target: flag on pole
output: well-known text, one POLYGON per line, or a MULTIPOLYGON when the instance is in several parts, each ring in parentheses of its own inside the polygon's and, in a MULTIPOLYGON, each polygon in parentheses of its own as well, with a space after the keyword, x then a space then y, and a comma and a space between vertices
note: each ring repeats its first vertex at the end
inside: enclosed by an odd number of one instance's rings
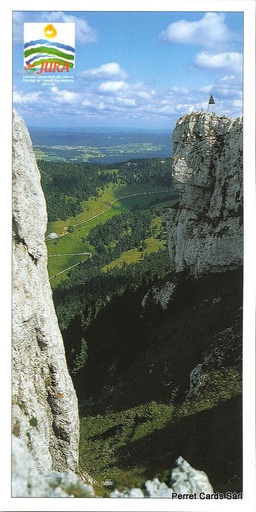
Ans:
POLYGON ((215 102, 213 96, 211 95, 208 102, 208 107, 207 112, 209 112, 209 105, 214 104, 215 104, 215 102))

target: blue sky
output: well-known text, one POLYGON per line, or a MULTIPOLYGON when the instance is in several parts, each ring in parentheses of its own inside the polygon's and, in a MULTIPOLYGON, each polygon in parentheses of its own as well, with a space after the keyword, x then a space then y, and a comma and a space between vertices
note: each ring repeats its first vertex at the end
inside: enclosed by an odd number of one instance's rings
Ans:
POLYGON ((180 116, 195 110, 206 110, 210 94, 214 95, 215 105, 210 108, 220 115, 235 117, 242 115, 243 30, 243 13, 235 12, 102 12, 71 11, 39 12, 18 11, 13 13, 13 105, 23 117, 29 127, 43 126, 62 127, 111 127, 161 129, 173 127, 180 116), (72 73, 73 83, 54 83, 46 86, 39 83, 28 83, 23 81, 23 30, 24 22, 43 22, 47 23, 76 22, 76 65, 72 73))

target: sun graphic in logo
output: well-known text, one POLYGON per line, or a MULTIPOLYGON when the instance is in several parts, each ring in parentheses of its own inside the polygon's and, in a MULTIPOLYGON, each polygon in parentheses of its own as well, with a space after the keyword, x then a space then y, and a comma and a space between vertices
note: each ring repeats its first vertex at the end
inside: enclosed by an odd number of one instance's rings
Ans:
POLYGON ((49 25, 46 25, 44 29, 44 33, 46 37, 51 39, 52 38, 56 37, 57 33, 57 31, 55 27, 51 24, 47 24, 49 25))

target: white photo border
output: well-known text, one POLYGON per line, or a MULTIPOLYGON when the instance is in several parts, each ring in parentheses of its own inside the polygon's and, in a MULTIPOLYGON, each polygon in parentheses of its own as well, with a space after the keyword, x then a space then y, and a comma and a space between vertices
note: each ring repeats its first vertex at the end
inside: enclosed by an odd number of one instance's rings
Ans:
POLYGON ((255 491, 255 357, 255 240, 256 236, 255 231, 255 0, 198 0, 193 2, 189 0, 162 0, 146 2, 142 0, 125 0, 121 3, 114 1, 94 0, 90 3, 77 0, 69 1, 48 0, 35 2, 28 0, 9 0, 0 7, 4 27, 3 31, 5 52, 2 63, 1 94, 1 107, 3 127, 1 137, 3 141, 2 150, 3 167, 2 172, 1 201, 3 229, 3 239, 1 261, 4 278, 2 313, 3 336, 1 345, 2 351, 2 364, 1 381, 2 385, 1 444, 1 458, 2 462, 0 508, 2 512, 23 511, 131 511, 182 511, 201 512, 211 511, 217 512, 256 511, 255 491), (79 499, 67 498, 11 498, 11 387, 10 383, 11 367, 11 247, 10 239, 11 225, 11 168, 12 72, 12 12, 17 11, 77 11, 81 12, 94 11, 193 11, 244 12, 244 185, 245 205, 244 210, 245 218, 244 233, 245 237, 244 248, 244 307, 243 352, 243 451, 244 487, 242 500, 213 500, 203 501, 195 500, 143 499, 121 499, 83 498, 79 499))

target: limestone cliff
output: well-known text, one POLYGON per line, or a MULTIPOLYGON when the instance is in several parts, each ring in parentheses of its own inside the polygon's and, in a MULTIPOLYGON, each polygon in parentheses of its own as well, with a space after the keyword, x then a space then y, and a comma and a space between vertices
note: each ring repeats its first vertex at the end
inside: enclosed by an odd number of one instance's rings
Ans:
POLYGON ((13 433, 24 441, 32 453, 39 470, 53 469, 61 471, 68 469, 77 471, 79 426, 77 398, 67 368, 63 343, 54 309, 47 269, 47 253, 44 240, 47 222, 46 205, 40 182, 40 177, 29 134, 21 117, 15 112, 13 118, 13 326, 13 352, 12 375, 13 411, 12 413, 13 433))
POLYGON ((168 237, 168 243, 171 260, 177 272, 188 269, 191 274, 198 275, 208 272, 216 272, 235 269, 242 265, 243 257, 243 225, 242 218, 243 208, 242 203, 243 155, 242 118, 232 119, 228 117, 219 117, 213 113, 196 112, 185 116, 179 119, 173 133, 173 180, 175 188, 180 194, 180 203, 178 209, 172 209, 167 217, 168 237))

